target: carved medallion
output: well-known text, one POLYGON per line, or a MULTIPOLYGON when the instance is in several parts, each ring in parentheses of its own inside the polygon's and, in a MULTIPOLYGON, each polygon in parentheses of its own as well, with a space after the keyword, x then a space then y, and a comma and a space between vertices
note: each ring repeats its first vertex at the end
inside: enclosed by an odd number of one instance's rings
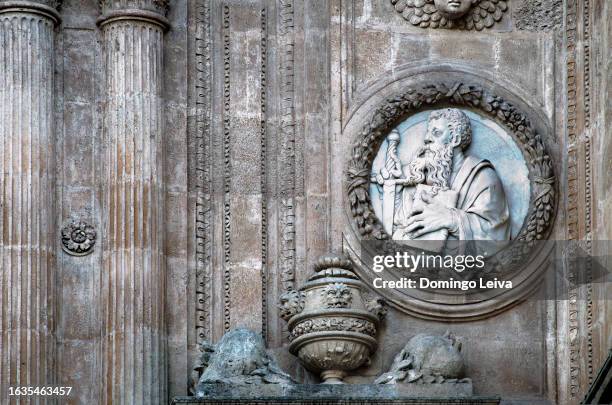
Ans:
POLYGON ((503 0, 390 0, 397 12, 413 25, 423 28, 440 28, 472 30, 480 31, 486 28, 490 28, 502 19, 504 14, 508 10, 507 2, 503 0))
POLYGON ((74 256, 84 256, 92 253, 96 240, 97 235, 93 226, 83 221, 75 220, 71 220, 62 230, 62 248, 67 253, 74 256))
POLYGON ((394 129, 380 147, 373 163, 370 193, 374 211, 386 231, 395 240, 403 241, 424 240, 430 241, 429 247, 437 251, 443 247, 443 243, 433 244, 434 239, 442 241, 449 239, 498 241, 500 246, 516 236, 527 213, 530 191, 527 167, 520 149, 504 129, 494 121, 471 111, 454 108, 445 108, 437 110, 424 111, 411 116, 394 129), (418 216, 411 215, 414 210, 422 211, 418 216))
MULTIPOLYGON (((518 286, 507 293, 497 290, 486 297, 478 293, 438 294, 407 288, 384 288, 377 291, 406 312, 430 319, 472 319, 496 312, 534 290, 545 252, 535 241, 547 240, 556 210, 556 184, 552 161, 540 130, 548 128, 545 123, 532 124, 530 117, 541 116, 531 110, 527 113, 520 106, 529 105, 510 93, 503 91, 509 98, 496 94, 495 87, 448 79, 430 82, 413 77, 401 93, 392 94, 389 86, 387 98, 373 106, 367 116, 354 114, 353 147, 346 165, 345 191, 347 195, 347 208, 352 219, 352 232, 346 234, 346 252, 357 264, 358 275, 372 285, 374 276, 369 259, 383 251, 401 251, 406 245, 436 253, 446 252, 450 240, 482 243, 493 250, 485 251, 487 271, 506 276, 518 286), (423 240, 426 244, 410 244, 423 240)), ((397 269, 387 269, 384 280, 396 281, 405 276, 397 269)), ((457 77, 469 75, 457 72, 457 77)), ((372 100, 382 100, 379 95, 372 100)))

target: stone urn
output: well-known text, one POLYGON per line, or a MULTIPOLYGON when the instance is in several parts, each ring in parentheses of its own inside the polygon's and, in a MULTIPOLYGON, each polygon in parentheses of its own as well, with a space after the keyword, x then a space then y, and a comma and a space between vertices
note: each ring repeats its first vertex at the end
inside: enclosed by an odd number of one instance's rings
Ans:
POLYGON ((280 297, 280 316, 288 322, 290 344, 289 351, 297 356, 307 369, 320 374, 324 384, 342 384, 346 373, 368 363, 377 346, 376 335, 378 326, 386 311, 385 302, 369 293, 365 286, 353 272, 351 261, 339 255, 327 255, 320 258, 315 265, 315 272, 299 291, 291 290, 280 297))

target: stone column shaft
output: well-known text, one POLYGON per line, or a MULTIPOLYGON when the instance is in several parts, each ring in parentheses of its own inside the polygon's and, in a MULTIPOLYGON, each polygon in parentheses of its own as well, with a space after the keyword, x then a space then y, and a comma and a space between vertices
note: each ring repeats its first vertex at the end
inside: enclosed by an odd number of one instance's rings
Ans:
POLYGON ((105 185, 104 196, 105 240, 103 285, 105 298, 104 373, 105 383, 102 402, 116 404, 156 404, 167 403, 164 307, 165 285, 163 239, 162 102, 161 97, 164 18, 153 11, 113 9, 114 5, 122 6, 124 2, 107 1, 104 15, 100 21, 104 41, 107 90, 105 117, 105 185))
MULTIPOLYGON (((0 403, 9 403, 8 388, 22 386, 46 386, 55 384, 55 307, 53 299, 55 288, 55 249, 57 245, 55 225, 55 153, 53 121, 54 99, 54 25, 60 21, 53 1, 0 1, 0 323, 0 403)), ((47 403, 45 398, 10 397, 10 403, 47 403)))

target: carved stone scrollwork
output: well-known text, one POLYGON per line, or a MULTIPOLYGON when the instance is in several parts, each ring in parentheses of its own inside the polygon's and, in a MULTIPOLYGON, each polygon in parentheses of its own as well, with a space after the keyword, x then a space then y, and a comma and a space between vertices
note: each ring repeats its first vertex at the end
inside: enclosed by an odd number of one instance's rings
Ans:
POLYGON ((93 226, 84 221, 78 220, 71 220, 62 230, 62 249, 67 253, 74 256, 84 256, 92 253, 96 240, 97 235, 93 226))
POLYGON ((506 0, 390 0, 398 13, 413 25, 423 28, 441 28, 471 30, 476 30, 480 31, 486 28, 490 28, 502 20, 504 13, 509 9, 506 0))
POLYGON ((376 336, 376 325, 372 322, 362 319, 350 319, 331 317, 332 318, 308 320, 295 325, 289 337, 291 341, 305 334, 314 332, 329 331, 350 331, 367 334, 368 335, 374 337, 376 336))

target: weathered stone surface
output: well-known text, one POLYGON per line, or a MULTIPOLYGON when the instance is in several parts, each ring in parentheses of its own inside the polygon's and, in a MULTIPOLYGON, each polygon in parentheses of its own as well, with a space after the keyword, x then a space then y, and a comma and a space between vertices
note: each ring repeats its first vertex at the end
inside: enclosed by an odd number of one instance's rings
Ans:
POLYGON ((396 356, 390 370, 377 378, 376 383, 383 384, 414 383, 420 383, 437 385, 441 384, 451 388, 455 384, 467 383, 471 384, 470 380, 463 380, 464 374, 464 361, 461 351, 461 345, 450 333, 443 336, 420 334, 411 338, 396 356))
POLYGON ((195 390, 195 396, 201 398, 209 395, 209 388, 219 385, 229 388, 227 391, 231 396, 233 391, 242 389, 245 393, 251 391, 260 385, 269 385, 289 386, 295 383, 290 376, 282 371, 271 356, 267 353, 263 339, 251 329, 239 328, 226 333, 216 345, 211 345, 204 342, 201 346, 200 363, 195 367, 201 374, 195 390))
MULTIPOLYGON (((245 324, 259 331, 280 365, 299 382, 318 383, 318 376, 302 367, 289 350, 288 330, 277 307, 280 294, 301 288, 320 254, 347 246, 347 225, 353 219, 345 212, 344 171, 356 119, 370 114, 373 107, 411 87, 406 79, 417 70, 440 82, 460 70, 505 98, 511 93, 524 102, 521 111, 535 111, 534 123, 548 126, 546 143, 557 177, 558 211, 550 234, 554 239, 610 238, 610 141, 610 1, 510 0, 501 20, 481 31, 413 26, 389 0, 319 1, 273 0, 182 1, 122 0, 99 0, 63 0, 60 11, 53 11, 56 0, 23 1, 37 11, 37 18, 60 22, 50 40, 15 22, 29 11, 3 12, 0 42, 1 144, 2 185, 0 223, 11 225, 0 235, 2 248, 1 392, 7 392, 6 378, 31 374, 31 384, 48 369, 58 385, 72 385, 74 394, 58 403, 104 403, 110 388, 119 394, 140 389, 139 383, 154 374, 168 383, 166 397, 134 397, 124 402, 166 402, 176 395, 187 395, 191 370, 201 341, 217 342, 227 329, 245 324), (128 14, 145 24, 169 29, 150 51, 164 54, 158 78, 137 74, 152 54, 137 53, 138 47, 108 48, 107 30, 128 14), (99 238, 89 257, 68 256, 62 249, 60 228, 69 218, 80 218, 93 225, 99 238), (143 109, 135 105, 151 99, 165 126, 150 140, 137 125, 143 109), (39 337, 57 343, 57 355, 16 371, 21 358, 43 358, 35 349, 52 350, 39 337), (132 314, 145 314, 144 308, 155 308, 157 326, 149 330, 132 314), (111 75, 106 73, 107 50, 126 56, 111 75), (111 139, 106 111, 111 106, 123 132, 111 139), (155 201, 139 198, 147 178, 155 178, 155 201), (132 87, 121 91, 105 78, 135 78, 132 87), (156 229, 139 216, 146 209, 158 209, 156 229), (143 248, 133 248, 134 235, 160 238, 143 248), (146 158, 142 145, 147 138, 161 156, 146 158), (118 165, 118 145, 124 148, 133 166, 118 165), (111 213, 109 178, 116 178, 115 207, 111 213), (108 89, 127 97, 113 99, 124 106, 109 105, 108 89), (106 286, 111 282, 127 294, 112 295, 106 286), (154 98, 146 87, 153 82, 162 83, 154 98), (25 122, 21 117, 30 113, 48 118, 25 122), (55 81, 29 75, 28 71, 53 76, 55 81), (54 163, 58 170, 44 170, 40 162, 54 163), (122 225, 115 230, 139 232, 109 233, 111 224, 122 225), (37 49, 40 57, 17 60, 37 49), (114 176, 119 168, 126 168, 126 176, 114 176), (46 289, 27 289, 40 281, 46 289), (118 344, 111 352, 108 338, 118 344), (449 69, 431 73, 442 64, 449 69)), ((575 285, 569 300, 529 300, 488 316, 450 326, 464 341, 465 368, 476 394, 501 395, 507 401, 578 403, 607 351, 610 333, 609 284, 575 285)), ((379 346, 370 361, 345 379, 348 383, 369 384, 388 369, 408 338, 419 333, 442 334, 450 327, 439 319, 450 312, 438 312, 434 321, 391 308, 377 332, 379 346)), ((152 44, 136 31, 123 30, 123 38, 152 44)), ((50 27, 41 24, 39 34, 51 35, 50 27)), ((533 284, 537 293, 555 286, 533 284)), ((0 1, 4 10, 15 1, 0 1)), ((608 249, 593 252, 608 258, 608 249)))
POLYGON ((483 397, 473 396, 471 384, 467 383, 458 384, 382 385, 363 384, 341 385, 311 384, 301 384, 285 386, 279 385, 263 385, 241 386, 218 384, 207 384, 201 386, 203 398, 175 397, 173 403, 215 403, 219 401, 234 401, 238 403, 246 401, 277 403, 310 403, 314 404, 337 403, 349 403, 353 401, 361 403, 458 404, 499 404, 499 397, 483 397))
POLYGON ((106 65, 106 103, 104 113, 104 127, 107 150, 104 156, 105 171, 102 210, 106 218, 104 231, 106 238, 102 284, 105 321, 103 333, 104 365, 102 401, 110 403, 163 403, 167 396, 167 375, 164 295, 166 288, 166 258, 164 250, 164 202, 163 153, 162 140, 164 124, 162 97, 163 69, 163 26, 157 21, 144 21, 129 14, 103 21, 102 28, 106 65))
POLYGON ((58 19, 55 9, 38 7, 42 2, 22 2, 18 8, 11 1, 0 1, 0 297, 0 402, 9 403, 9 387, 51 385, 57 380, 56 368, 57 292, 56 251, 58 232, 55 228, 56 144, 53 110, 55 101, 54 80, 54 27, 58 19))
POLYGON ((170 0, 98 0, 100 8, 104 14, 119 10, 136 10, 153 11, 165 15, 170 7, 170 0))

